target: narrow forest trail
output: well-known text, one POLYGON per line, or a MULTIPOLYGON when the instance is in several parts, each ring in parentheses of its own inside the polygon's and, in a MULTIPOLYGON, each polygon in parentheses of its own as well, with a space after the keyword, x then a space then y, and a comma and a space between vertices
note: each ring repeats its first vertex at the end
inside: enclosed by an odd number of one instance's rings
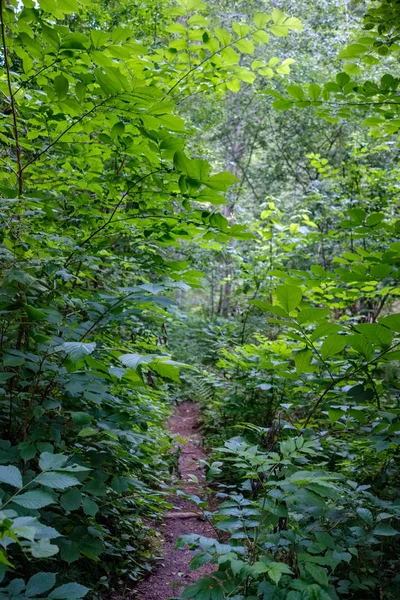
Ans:
MULTIPOLYGON (((214 532, 210 524, 201 517, 194 515, 197 511, 194 504, 175 494, 170 500, 174 508, 166 514, 162 532, 163 536, 163 557, 154 573, 140 584, 134 592, 134 600, 165 600, 179 596, 186 586, 213 569, 208 565, 194 571, 190 571, 189 564, 193 554, 188 550, 176 550, 176 540, 183 535, 193 533, 208 536, 213 536, 214 532)), ((206 455, 201 446, 202 437, 198 430, 200 416, 198 406, 191 402, 185 402, 178 406, 174 414, 169 421, 168 428, 171 433, 177 435, 186 441, 178 443, 180 448, 179 469, 181 483, 179 489, 189 494, 200 494, 205 486, 205 474, 198 460, 205 459, 206 455), (189 478, 190 473, 198 479, 199 486, 189 478)))

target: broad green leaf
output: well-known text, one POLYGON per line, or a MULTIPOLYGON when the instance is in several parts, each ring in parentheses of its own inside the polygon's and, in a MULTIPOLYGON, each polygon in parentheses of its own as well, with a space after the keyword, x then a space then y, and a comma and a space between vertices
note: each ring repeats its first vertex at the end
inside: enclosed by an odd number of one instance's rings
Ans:
POLYGON ((254 52, 254 45, 251 40, 247 40, 243 39, 245 40, 240 40, 235 43, 235 45, 238 51, 245 54, 253 54, 254 52))
POLYGON ((308 349, 297 352, 294 356, 295 365, 297 374, 302 374, 303 372, 307 372, 310 366, 312 358, 312 352, 308 349))
POLYGON ((80 484, 78 479, 70 475, 54 471, 42 473, 36 478, 36 482, 44 486, 56 489, 65 489, 80 484))
POLYGON ((342 50, 341 50, 339 54, 339 58, 346 59, 347 59, 357 58, 368 51, 368 48, 362 44, 354 43, 352 43, 342 50))
POLYGON ((314 341, 321 338, 333 333, 336 333, 342 330, 341 326, 333 323, 325 322, 327 323, 322 323, 316 327, 316 328, 313 332, 310 337, 311 341, 314 341))
POLYGON ((60 99, 66 96, 68 92, 69 84, 67 78, 63 75, 62 74, 55 77, 54 82, 55 91, 60 99))
POLYGON ((134 353, 132 354, 127 354, 119 356, 118 359, 123 365, 127 367, 135 370, 142 364, 148 364, 152 362, 156 357, 156 355, 143 355, 134 353))
POLYGON ((345 415, 345 412, 343 411, 339 408, 330 408, 328 412, 329 417, 330 421, 332 424, 338 421, 341 417, 345 415))
POLYGON ((324 360, 332 357, 339 353, 344 349, 347 344, 347 336, 339 335, 334 333, 329 335, 324 341, 321 347, 321 355, 324 360))
POLYGON ((34 543, 31 548, 32 556, 35 558, 48 558, 55 555, 60 551, 57 545, 51 544, 49 539, 40 539, 39 541, 34 543))
POLYGON ((382 537, 391 536, 395 536, 400 534, 400 531, 397 530, 391 526, 383 523, 379 522, 374 529, 373 528, 372 534, 376 536, 384 536, 382 537))
POLYGON ((373 347, 370 341, 362 335, 356 334, 354 335, 348 336, 347 340, 349 345, 365 358, 367 361, 371 361, 374 356, 375 352, 373 347))
POLYGON ((289 313, 293 311, 300 303, 302 298, 302 292, 301 288, 289 285, 281 285, 276 288, 275 292, 275 296, 279 304, 289 313))
POLYGON ((293 574, 293 573, 289 566, 282 562, 272 562, 267 565, 267 571, 268 575, 272 581, 277 585, 284 574, 293 574))
POLYGON ((85 596, 89 592, 89 588, 77 583, 67 583, 56 588, 50 593, 48 597, 53 600, 79 600, 85 596))
POLYGON ((56 579, 56 575, 53 573, 43 572, 39 572, 31 577, 28 582, 26 586, 25 592, 25 596, 29 598, 41 595, 50 590, 55 585, 56 579))
POLYGON ((391 345, 393 336, 392 331, 388 328, 382 325, 375 323, 365 324, 356 325, 355 329, 374 344, 384 349, 388 349, 391 345))
POLYGON ((393 314, 379 319, 379 324, 381 324, 393 331, 400 333, 400 314, 393 314))
POLYGON ((99 507, 96 502, 95 502, 86 496, 86 497, 83 498, 82 504, 84 513, 93 517, 96 515, 99 510, 99 507))
POLYGON ((78 489, 74 488, 70 489, 61 495, 60 499, 60 503, 62 507, 67 511, 71 511, 79 509, 81 505, 82 499, 81 493, 78 489))
POLYGON ((22 475, 18 468, 14 466, 0 466, 0 482, 5 483, 13 487, 20 488, 23 486, 22 475))
POLYGON ((307 572, 316 582, 322 586, 327 586, 329 582, 328 577, 327 570, 315 564, 308 562, 304 563, 304 568, 307 572))
POLYGON ((318 101, 322 91, 319 85, 313 83, 309 85, 308 90, 309 95, 312 101, 318 101))
POLYGON ((305 95, 304 91, 300 86, 296 85, 289 85, 287 88, 288 93, 297 100, 303 101, 305 99, 305 95))
POLYGON ((299 324, 312 323, 316 323, 322 320, 330 314, 330 310, 327 308, 307 308, 300 311, 297 316, 297 320, 299 324))
POLYGON ((373 522, 373 516, 370 510, 366 508, 362 507, 358 507, 356 511, 359 516, 369 525, 372 526, 373 522))
POLYGON ((96 343, 71 342, 66 342, 57 349, 63 350, 75 363, 87 356, 93 353, 96 347, 96 343))
POLYGON ((43 452, 40 454, 39 463, 40 469, 44 471, 53 470, 60 470, 66 463, 68 459, 68 456, 61 454, 53 454, 49 452, 43 452))
POLYGON ((255 13, 253 19, 255 26, 260 29, 264 29, 268 23, 271 19, 271 15, 270 15, 266 13, 255 13))
POLYGON ((55 499, 50 494, 40 490, 33 491, 29 491, 20 495, 17 495, 13 500, 14 503, 25 508, 32 509, 39 509, 49 505, 55 503, 55 499))
POLYGON ((228 172, 224 172, 217 174, 210 177, 206 180, 204 182, 205 185, 210 188, 219 191, 228 191, 229 187, 233 185, 239 181, 232 173, 228 172))

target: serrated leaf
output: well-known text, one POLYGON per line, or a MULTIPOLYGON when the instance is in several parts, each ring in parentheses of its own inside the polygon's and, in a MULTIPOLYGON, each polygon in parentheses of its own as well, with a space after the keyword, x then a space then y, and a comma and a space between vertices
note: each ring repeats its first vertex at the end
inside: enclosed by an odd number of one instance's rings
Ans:
POLYGON ((360 334, 356 334, 354 335, 348 336, 348 342, 350 346, 360 354, 368 361, 372 360, 374 356, 375 352, 373 347, 371 343, 367 338, 360 334))
POLYGON ((118 359, 123 365, 127 367, 135 370, 142 364, 148 364, 153 361, 156 357, 156 355, 143 355, 135 353, 130 354, 125 354, 118 357, 118 359))
POLYGON ((77 362, 87 356, 93 353, 96 347, 96 343, 70 342, 66 342, 57 348, 64 351, 70 357, 72 361, 77 362))
POLYGON ((289 313, 295 309, 300 303, 302 298, 302 291, 299 287, 288 285, 281 285, 276 288, 275 292, 275 296, 279 304, 289 313))
POLYGON ((342 335, 334 334, 330 334, 324 341, 321 347, 321 355, 324 360, 332 357, 341 352, 345 347, 347 343, 347 337, 342 335))
POLYGON ((307 371, 311 363, 312 357, 312 353, 309 349, 305 349, 295 353, 294 358, 295 365, 297 374, 301 374, 307 371))
POLYGON ((56 574, 52 573, 44 572, 39 572, 31 577, 28 582, 26 586, 25 592, 25 596, 29 598, 41 595, 46 592, 50 590, 55 585, 56 579, 56 574))
POLYGON ((54 498, 49 494, 44 491, 36 490, 34 491, 30 491, 20 495, 16 496, 13 500, 14 503, 25 508, 32 509, 39 509, 49 505, 55 502, 54 498))
POLYGON ((56 489, 66 489, 72 486, 78 485, 80 484, 79 480, 72 476, 64 473, 59 473, 55 471, 50 472, 42 473, 36 478, 36 482, 44 486, 56 489))
POLYGON ((96 515, 99 510, 99 507, 96 502, 85 496, 82 502, 83 510, 85 514, 93 517, 96 515))
POLYGON ((57 554, 59 550, 58 546, 51 544, 49 539, 40 539, 38 542, 33 544, 31 548, 32 556, 35 558, 48 558, 57 554))
POLYGON ((0 482, 5 483, 13 487, 20 488, 23 486, 22 475, 18 468, 14 466, 0 466, 0 482))
POLYGON ((55 600, 79 600, 85 596, 89 592, 89 588, 74 582, 65 584, 56 588, 49 594, 48 598, 55 600))
POLYGON ((77 489, 73 488, 62 494, 60 498, 60 504, 64 510, 69 511, 77 510, 80 507, 82 500, 81 492, 77 489))
POLYGON ((44 471, 60 469, 64 466, 68 459, 68 456, 60 453, 56 454, 53 454, 49 452, 44 452, 40 454, 39 465, 40 469, 44 471))
POLYGON ((392 527, 392 526, 379 522, 372 532, 373 535, 378 536, 394 536, 399 534, 400 532, 392 527))

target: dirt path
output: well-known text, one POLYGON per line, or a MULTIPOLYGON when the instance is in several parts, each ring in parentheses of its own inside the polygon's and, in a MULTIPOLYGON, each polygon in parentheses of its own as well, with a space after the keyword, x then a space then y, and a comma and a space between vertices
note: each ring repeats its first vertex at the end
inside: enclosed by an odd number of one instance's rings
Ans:
MULTIPOLYGON (((193 554, 187 550, 179 550, 175 549, 176 541, 182 535, 192 533, 213 537, 214 532, 209 523, 194 515, 196 508, 194 504, 175 495, 170 500, 175 508, 166 514, 163 529, 163 558, 154 573, 136 588, 134 598, 138 600, 167 600, 171 598, 178 597, 185 587, 213 569, 207 565, 195 571, 190 571, 188 566, 193 554)), ((186 402, 178 406, 174 415, 170 420, 168 426, 170 432, 186 439, 185 443, 179 444, 181 451, 179 459, 179 468, 181 479, 180 489, 190 494, 201 494, 201 487, 205 485, 205 478, 203 470, 197 461, 207 458, 201 447, 201 436, 198 431, 199 417, 198 407, 194 403, 186 402), (199 486, 188 478, 189 474, 195 475, 199 482, 199 486)))

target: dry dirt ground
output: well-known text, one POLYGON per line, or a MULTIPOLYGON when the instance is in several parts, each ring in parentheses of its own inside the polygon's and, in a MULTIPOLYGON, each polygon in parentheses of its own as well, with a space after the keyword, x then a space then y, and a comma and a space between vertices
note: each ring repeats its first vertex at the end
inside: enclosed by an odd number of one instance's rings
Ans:
MULTIPOLYGON (((189 550, 179 550, 175 548, 177 539, 184 534, 194 533, 214 538, 215 534, 209 523, 194 514, 197 510, 194 504, 178 496, 174 496, 169 499, 174 508, 166 514, 162 531, 164 540, 163 547, 163 557, 152 575, 142 582, 138 586, 133 592, 132 600, 165 600, 178 597, 186 586, 213 569, 208 564, 195 571, 190 571, 189 563, 193 555, 189 550)), ((201 488, 205 486, 205 474, 198 460, 206 459, 206 455, 201 446, 201 435, 198 430, 199 422, 199 411, 196 404, 189 402, 185 402, 178 406, 168 425, 170 432, 186 440, 179 444, 181 451, 179 459, 179 467, 181 482, 180 489, 186 493, 199 495, 201 488), (199 485, 189 479, 190 473, 197 478, 199 485)))

